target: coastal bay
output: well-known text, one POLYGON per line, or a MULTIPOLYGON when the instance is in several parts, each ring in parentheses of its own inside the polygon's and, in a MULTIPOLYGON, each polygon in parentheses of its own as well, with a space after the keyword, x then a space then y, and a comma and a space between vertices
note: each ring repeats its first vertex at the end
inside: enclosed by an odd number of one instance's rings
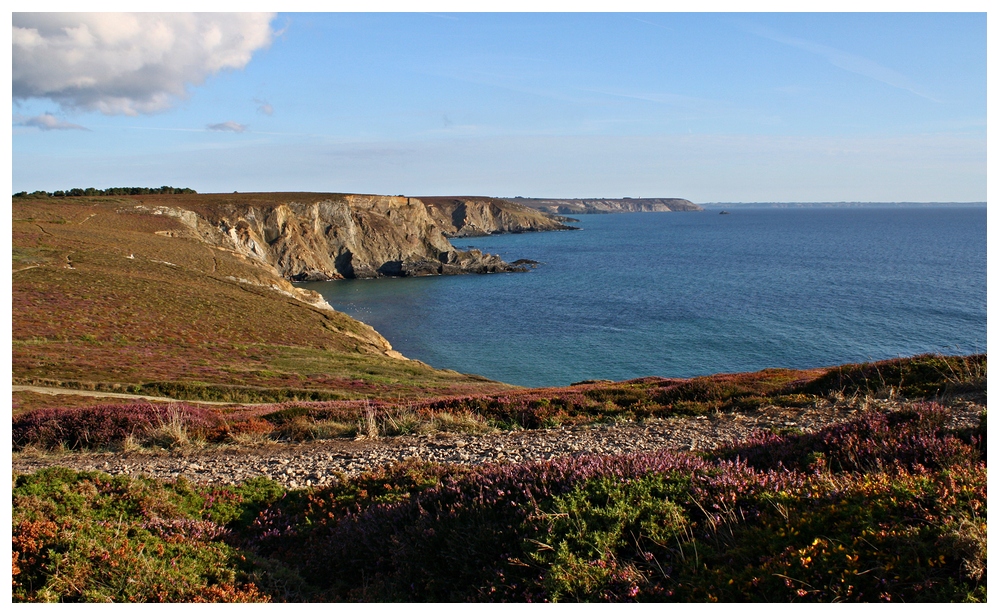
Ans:
POLYGON ((986 351, 985 207, 889 208, 870 207, 850 209, 796 209, 742 208, 720 217, 716 211, 577 216, 581 232, 495 235, 453 242, 458 249, 473 247, 508 258, 529 258, 543 263, 529 274, 342 281, 303 285, 318 292, 337 309, 373 326, 405 355, 433 365, 527 386, 553 386, 596 377, 617 380, 651 375, 689 376, 777 367, 811 367, 905 356, 925 352, 966 353, 986 351))

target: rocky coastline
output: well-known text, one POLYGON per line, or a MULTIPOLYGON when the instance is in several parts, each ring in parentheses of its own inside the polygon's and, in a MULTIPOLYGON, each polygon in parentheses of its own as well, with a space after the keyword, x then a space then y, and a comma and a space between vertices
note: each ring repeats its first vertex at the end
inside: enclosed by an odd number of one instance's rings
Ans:
POLYGON ((576 229, 562 223, 567 220, 499 199, 472 197, 437 197, 422 199, 399 196, 315 194, 285 194, 204 195, 209 199, 192 200, 189 209, 170 205, 137 205, 137 211, 161 213, 177 219, 184 227, 179 233, 273 267, 280 277, 293 281, 321 281, 354 278, 447 275, 471 273, 525 272, 536 263, 526 260, 508 264, 499 257, 476 250, 456 250, 448 238, 481 236, 497 233, 514 233, 576 229))
POLYGON ((514 203, 539 211, 551 214, 593 214, 614 213, 703 211, 702 207, 688 200, 679 198, 635 198, 625 197, 620 199, 606 198, 563 199, 549 198, 529 198, 515 197, 508 200, 514 203))

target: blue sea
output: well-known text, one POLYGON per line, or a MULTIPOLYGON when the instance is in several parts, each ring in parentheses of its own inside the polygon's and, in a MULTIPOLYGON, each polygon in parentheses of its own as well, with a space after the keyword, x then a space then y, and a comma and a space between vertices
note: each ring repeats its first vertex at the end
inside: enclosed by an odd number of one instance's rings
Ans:
POLYGON ((587 379, 626 379, 644 376, 684 377, 776 367, 807 368, 936 352, 961 355, 986 351, 986 208, 949 206, 898 208, 734 208, 725 216, 718 211, 592 215, 578 216, 580 231, 496 235, 451 241, 458 249, 478 248, 512 261, 523 257, 543 263, 530 273, 339 281, 301 284, 321 293, 333 307, 373 326, 403 354, 431 365, 525 386, 555 386, 587 379))

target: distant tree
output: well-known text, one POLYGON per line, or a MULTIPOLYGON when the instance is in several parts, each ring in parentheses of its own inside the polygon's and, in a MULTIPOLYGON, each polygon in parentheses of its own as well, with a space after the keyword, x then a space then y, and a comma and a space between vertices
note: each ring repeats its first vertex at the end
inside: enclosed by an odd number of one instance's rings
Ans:
POLYGON ((64 191, 58 190, 54 192, 36 191, 30 193, 23 191, 13 194, 13 198, 42 197, 115 196, 161 194, 198 194, 195 190, 188 188, 177 188, 169 186, 163 186, 159 188, 137 187, 113 187, 101 190, 91 187, 85 189, 75 188, 64 191))

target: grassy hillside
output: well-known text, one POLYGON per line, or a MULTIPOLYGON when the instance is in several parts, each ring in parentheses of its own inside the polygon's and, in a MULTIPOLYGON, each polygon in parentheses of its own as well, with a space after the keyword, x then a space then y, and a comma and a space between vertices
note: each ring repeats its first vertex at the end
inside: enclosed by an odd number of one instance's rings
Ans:
POLYGON ((15 382, 139 392, 193 399, 216 399, 226 401, 279 401, 289 399, 340 399, 391 393, 398 397, 506 389, 483 379, 430 368, 418 362, 395 359, 385 355, 386 342, 370 328, 344 315, 315 307, 286 294, 293 289, 267 268, 232 252, 176 235, 183 229, 175 218, 153 214, 152 204, 198 199, 202 207, 210 206, 213 198, 200 195, 156 195, 137 197, 105 197, 13 200, 13 374, 15 382))

